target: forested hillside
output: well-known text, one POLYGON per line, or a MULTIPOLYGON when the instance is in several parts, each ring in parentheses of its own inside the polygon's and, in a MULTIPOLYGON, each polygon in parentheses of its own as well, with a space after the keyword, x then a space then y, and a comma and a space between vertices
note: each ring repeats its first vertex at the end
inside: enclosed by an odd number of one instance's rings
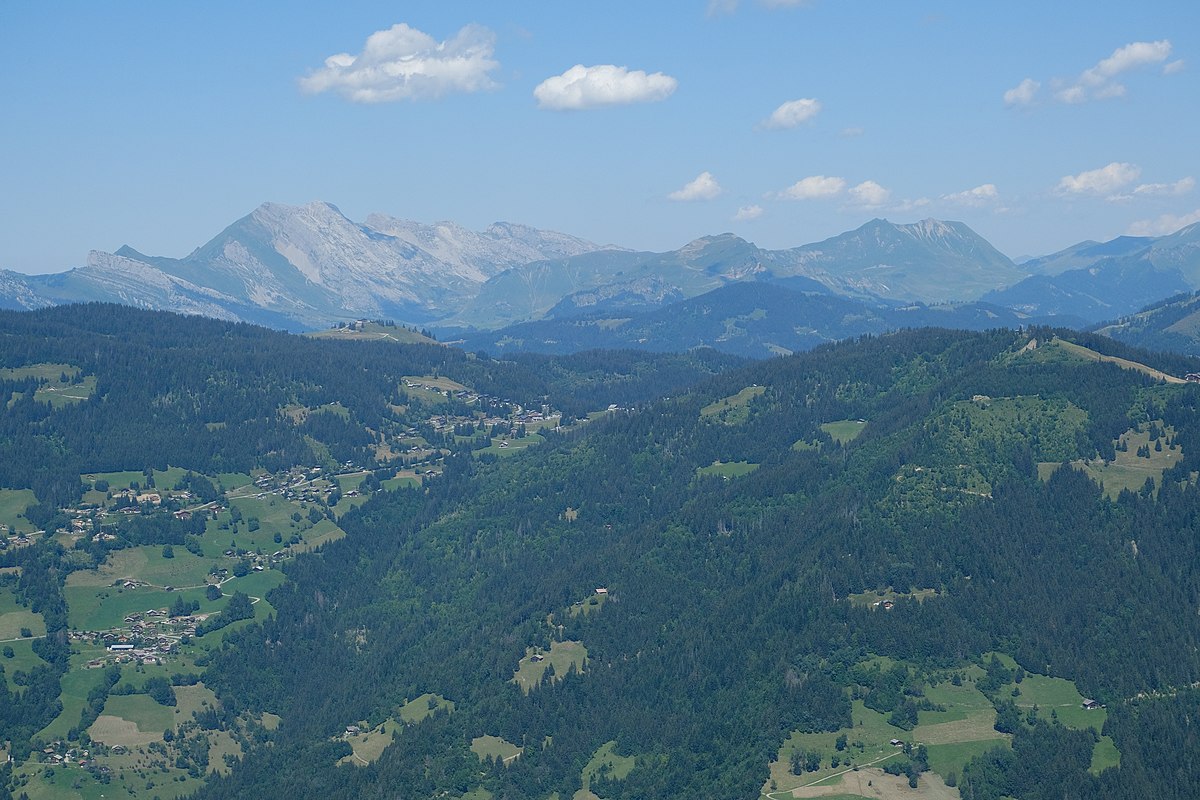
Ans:
MULTIPOLYGON (((819 780, 852 797, 869 784, 927 797, 1191 797, 1200 774, 1194 710, 1200 701, 1200 552, 1200 399, 1194 386, 1158 378, 1196 370, 1192 362, 1063 331, 911 331, 822 347, 806 354, 742 365, 710 355, 656 356, 619 353, 492 361, 443 347, 311 341, 251 328, 106 308, 59 309, 3 318, 9 401, 0 435, 15 459, 35 446, 55 455, 35 485, 32 460, 4 476, 3 488, 37 493, 25 516, 50 530, 4 552, 4 567, 22 567, 11 592, 44 615, 43 666, 24 672, 4 722, 20 758, 10 772, 12 794, 50 797, 85 745, 104 768, 79 778, 80 792, 108 780, 161 797, 738 798, 816 796, 819 780), (210 583, 230 597, 196 602, 205 618, 163 671, 183 710, 161 732, 142 727, 132 699, 165 695, 155 669, 118 663, 87 702, 70 707, 78 661, 101 656, 75 636, 83 602, 137 552, 157 567, 174 541, 173 565, 196 549, 216 567, 252 563, 264 572, 210 583), (167 465, 208 475, 222 511, 171 540, 96 520, 96 537, 72 538, 65 508, 92 499, 118 516, 121 498, 105 498, 97 471, 130 470, 163 484, 167 465), (335 474, 318 497, 281 475, 299 466, 335 474), (147 734, 128 761, 113 745, 121 718, 147 734), (256 557, 254 537, 274 525, 296 545, 256 557), (399 474, 402 453, 421 460, 414 481, 399 474), (242 469, 264 496, 233 487, 242 469), (54 720, 64 706, 75 709, 71 731, 54 720), (200 686, 209 705, 186 706, 200 686)), ((159 518, 140 496, 142 527, 159 518)))

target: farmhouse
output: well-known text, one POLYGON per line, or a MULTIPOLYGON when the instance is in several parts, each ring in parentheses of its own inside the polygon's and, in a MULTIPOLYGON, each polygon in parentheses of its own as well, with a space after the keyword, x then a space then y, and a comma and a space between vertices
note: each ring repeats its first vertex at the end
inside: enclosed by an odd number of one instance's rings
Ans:
POLYGON ((1096 700, 1086 698, 1081 702, 1081 707, 1086 710, 1094 710, 1104 708, 1104 706, 1096 700))

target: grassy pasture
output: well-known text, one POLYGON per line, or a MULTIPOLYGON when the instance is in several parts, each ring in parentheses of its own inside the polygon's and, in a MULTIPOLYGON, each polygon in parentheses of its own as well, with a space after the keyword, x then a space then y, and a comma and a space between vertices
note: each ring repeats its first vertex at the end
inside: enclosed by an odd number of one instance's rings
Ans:
POLYGON ((782 744, 777 759, 769 764, 770 780, 781 793, 799 786, 831 777, 850 765, 861 765, 898 756, 902 752, 888 743, 890 739, 912 740, 911 733, 905 732, 888 724, 886 715, 865 707, 861 700, 854 700, 852 706, 852 727, 836 732, 806 733, 793 732, 782 744), (822 756, 822 769, 799 776, 790 773, 790 758, 795 751, 819 752, 822 756), (848 747, 839 754, 836 748, 836 740, 843 733, 847 735, 848 747), (830 759, 836 753, 841 760, 851 762, 835 768, 829 767, 830 759))
POLYGON ((35 401, 47 403, 53 408, 59 408, 89 399, 96 392, 97 380, 95 376, 89 375, 82 378, 79 383, 62 383, 57 380, 36 389, 34 395, 35 401))
POLYGON ((451 713, 455 710, 455 704, 438 694, 426 693, 406 703, 399 711, 400 720, 409 724, 416 724, 433 715, 436 711, 444 709, 451 713))
POLYGON ((25 380, 32 378, 57 383, 64 373, 70 378, 80 373, 80 368, 69 364, 40 363, 20 367, 8 368, 0 368, 0 381, 12 381, 25 380))
POLYGON ((33 612, 18 603, 16 597, 11 590, 0 590, 0 640, 19 639, 21 635, 21 628, 28 628, 34 636, 44 635, 46 631, 44 619, 40 613, 33 612))
POLYGON ((718 400, 702 408, 700 413, 702 418, 731 425, 744 424, 749 418, 751 401, 765 392, 765 387, 754 385, 743 389, 733 395, 718 400))
POLYGON ((163 558, 161 545, 148 545, 113 551, 97 569, 77 571, 68 576, 67 586, 83 586, 110 587, 118 580, 136 580, 146 582, 159 587, 168 585, 179 588, 203 585, 212 565, 212 559, 198 557, 180 546, 173 546, 174 558, 163 558))
POLYGON ((587 660, 587 651, 582 642, 576 641, 556 642, 552 643, 549 651, 545 652, 533 647, 527 648, 526 656, 520 660, 518 668, 514 675, 513 681, 527 694, 538 686, 549 665, 554 666, 555 679, 560 679, 573 665, 577 671, 582 672, 587 660))
POLYGON ((160 705, 147 695, 111 695, 106 702, 103 712, 89 729, 89 736, 110 746, 119 744, 130 748, 162 740, 164 731, 176 725, 175 708, 160 705))
POLYGON ((593 594, 584 600, 574 603, 568 607, 567 612, 569 616, 575 617, 581 614, 587 615, 599 610, 607 600, 608 594, 593 594))
POLYGON ((729 462, 715 461, 710 466, 697 468, 696 472, 697 476, 718 476, 727 479, 739 477, 750 474, 759 468, 759 464, 745 461, 729 462))
MULTIPOLYGON (((891 757, 901 757, 902 750, 890 744, 891 739, 926 745, 929 753, 931 770, 943 776, 952 770, 958 772, 969 759, 995 746, 1008 746, 1008 737, 994 730, 996 715, 992 702, 976 688, 972 679, 984 675, 979 667, 973 666, 963 670, 968 679, 958 687, 947 681, 925 687, 925 696, 933 703, 944 707, 945 711, 920 711, 918 726, 909 732, 888 724, 886 715, 866 708, 861 700, 854 700, 852 706, 853 726, 836 732, 814 733, 793 733, 781 746, 777 760, 770 764, 770 776, 776 787, 773 792, 781 795, 790 789, 815 783, 826 786, 822 779, 834 777, 852 765, 862 768, 874 763, 881 766, 891 757), (796 751, 821 753, 821 766, 819 770, 799 776, 791 774, 789 767, 791 756, 796 751), (844 733, 848 746, 840 754, 836 749, 836 738, 844 733), (837 756, 842 763, 836 769, 830 766, 832 756, 837 756)), ((828 786, 837 785, 835 779, 828 786)))
POLYGON ((94 472, 81 475, 81 481, 86 484, 93 485, 98 480, 103 480, 108 482, 110 490, 118 491, 130 488, 132 483, 137 482, 140 486, 145 480, 145 475, 140 471, 119 471, 115 472, 94 472))
POLYGON ((12 648, 14 654, 12 658, 0 657, 0 664, 4 669, 7 682, 10 691, 23 691, 22 687, 18 687, 12 680, 13 673, 19 671, 28 672, 34 668, 47 663, 32 651, 33 639, 20 639, 16 641, 5 642, 3 646, 12 648))
MULTIPOLYGON (((1125 432, 1115 442, 1126 449, 1116 449, 1114 462, 1108 462, 1100 459, 1078 460, 1070 462, 1075 468, 1083 470, 1093 481, 1103 486, 1106 495, 1115 499, 1123 489, 1139 492, 1148 477, 1154 479, 1157 488, 1161 483, 1163 472, 1179 463, 1183 456, 1182 448, 1177 444, 1168 446, 1166 437, 1174 437, 1175 429, 1168 427, 1164 428, 1164 436, 1157 440, 1162 450, 1155 450, 1156 442, 1149 437, 1149 426, 1144 424, 1125 432), (1144 446, 1149 448, 1149 457, 1137 456, 1138 449, 1144 446)), ((1043 480, 1047 480, 1061 466, 1061 462, 1038 462, 1038 475, 1043 480)))
POLYGON ((490 446, 474 451, 476 453, 486 453, 501 456, 510 456, 536 445, 543 443, 545 439, 542 435, 535 433, 528 433, 524 438, 509 438, 505 437, 495 438, 490 446), (502 442, 508 446, 501 447, 502 442))
POLYGON ((491 735, 483 735, 473 739, 470 748, 481 760, 499 757, 507 764, 524 752, 522 748, 500 737, 491 735))
POLYGON ((937 591, 933 589, 914 589, 908 592, 898 592, 890 587, 883 591, 868 591, 849 595, 848 599, 854 606, 873 607, 878 603, 889 600, 893 602, 903 598, 909 598, 921 601, 937 596, 937 591))
POLYGON ((857 438, 865 428, 868 423, 864 420, 852 420, 848 419, 824 423, 818 427, 827 434, 836 442, 843 445, 857 438))
POLYGON ((77 630, 101 631, 125 626, 124 618, 130 614, 149 610, 168 608, 180 597, 189 602, 194 600, 200 602, 200 613, 209 613, 220 610, 228 601, 227 597, 213 602, 207 599, 204 588, 197 588, 171 592, 147 587, 140 587, 136 589, 100 588, 88 586, 69 586, 64 589, 64 595, 68 603, 68 621, 71 627, 77 630))
POLYGON ((582 771, 581 775, 583 791, 590 792, 591 781, 597 777, 604 775, 616 780, 624 780, 635 766, 636 760, 633 756, 621 756, 615 752, 617 742, 609 741, 600 747, 593 755, 582 771))
POLYGON ((333 328, 302 334, 311 338, 346 341, 381 341, 395 343, 414 343, 437 344, 437 341, 402 326, 386 326, 373 322, 364 322, 361 326, 342 328, 333 328))
POLYGON ((369 731, 355 735, 343 735, 343 739, 351 745, 352 754, 341 758, 337 763, 341 765, 347 764, 357 766, 365 766, 378 760, 385 748, 393 743, 395 735, 399 729, 399 724, 393 718, 388 718, 379 726, 369 731))
POLYGON ((37 734, 42 740, 49 741, 65 739, 69 730, 78 724, 87 696, 91 689, 100 684, 103 678, 103 670, 95 669, 89 670, 84 667, 87 657, 81 654, 71 656, 70 661, 71 668, 61 679, 60 699, 63 709, 59 716, 37 734))
POLYGON ((0 489, 0 523, 8 526, 11 532, 31 533, 36 529, 23 515, 28 508, 38 502, 35 493, 29 489, 0 489))
POLYGON ((1104 355, 1092 349, 1054 337, 1051 341, 1026 351, 1039 361, 1051 361, 1065 359, 1112 363, 1122 368, 1139 372, 1157 380, 1168 383, 1183 384, 1184 380, 1143 364, 1122 358, 1104 355))
POLYGON ((392 491, 401 488, 415 488, 421 486, 422 478, 414 470, 408 469, 398 471, 394 477, 380 482, 381 486, 387 490, 392 491))

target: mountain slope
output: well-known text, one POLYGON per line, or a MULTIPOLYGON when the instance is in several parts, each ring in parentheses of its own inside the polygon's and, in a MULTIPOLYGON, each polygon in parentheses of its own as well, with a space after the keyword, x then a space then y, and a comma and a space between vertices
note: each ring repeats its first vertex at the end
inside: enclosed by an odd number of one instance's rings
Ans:
POLYGON ((1200 288, 1200 226, 1199 222, 1163 237, 1120 237, 1105 243, 1085 242, 1046 257, 1025 262, 1021 266, 1034 274, 1015 285, 985 294, 984 300, 1035 314, 1070 314, 1095 322, 1129 314, 1148 304, 1180 292, 1200 288))
POLYGON ((182 259, 151 257, 125 246, 115 254, 91 253, 87 266, 57 276, 15 277, 11 288, 0 287, 10 303, 24 306, 81 301, 107 301, 230 319, 253 320, 291 329, 320 328, 331 322, 361 318, 395 318, 421 322, 458 311, 484 281, 504 269, 551 256, 575 255, 598 249, 582 239, 500 222, 479 234, 448 224, 428 226, 373 214, 371 221, 383 229, 353 222, 332 205, 318 202, 296 207, 267 202, 182 259))
POLYGON ((443 332, 469 350, 482 350, 494 354, 525 351, 553 353, 567 353, 596 348, 627 348, 678 353, 696 347, 710 347, 733 354, 761 358, 811 349, 819 345, 865 334, 877 334, 904 328, 931 326, 975 330, 1005 327, 1014 328, 1031 322, 1029 318, 1000 307, 980 303, 931 306, 890 304, 823 293, 795 291, 772 281, 748 281, 733 283, 690 299, 647 310, 628 304, 598 310, 603 313, 568 314, 491 331, 462 333, 443 332))
POLYGON ((1155 301, 1189 289, 1189 285, 1177 269, 1161 269, 1142 256, 1123 258, 1106 258, 1087 267, 1062 271, 1057 274, 1034 275, 1008 288, 986 293, 982 299, 986 302, 1014 309, 1024 313, 1042 315, 1068 315, 1092 322, 1131 313, 1155 301))
POLYGON ((1024 275, 1023 271, 963 223, 927 219, 914 224, 900 225, 876 218, 857 229, 821 242, 776 253, 774 259, 797 273, 816 277, 825 276, 834 286, 889 299, 937 302, 974 300, 990 290, 1016 282, 1024 275))

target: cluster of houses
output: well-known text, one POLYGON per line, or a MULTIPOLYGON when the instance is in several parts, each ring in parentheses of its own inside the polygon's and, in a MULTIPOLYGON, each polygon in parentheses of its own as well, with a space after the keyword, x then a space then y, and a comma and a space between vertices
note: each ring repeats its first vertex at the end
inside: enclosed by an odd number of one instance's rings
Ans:
MULTIPOLYGON (((101 668, 111 663, 139 663, 145 665, 162 664, 165 658, 176 652, 180 638, 195 635, 197 624, 202 621, 202 617, 192 616, 170 617, 166 609, 150 609, 144 612, 130 613, 123 620, 127 628, 104 631, 70 631, 67 636, 71 639, 104 646, 110 656, 92 659, 85 665, 90 669, 101 668)), ((140 584, 134 581, 126 581, 124 587, 135 588, 140 584)))
POLYGON ((55 741, 43 748, 42 753, 42 761, 54 764, 65 765, 74 765, 86 768, 91 762, 91 750, 68 746, 63 741, 55 741))

